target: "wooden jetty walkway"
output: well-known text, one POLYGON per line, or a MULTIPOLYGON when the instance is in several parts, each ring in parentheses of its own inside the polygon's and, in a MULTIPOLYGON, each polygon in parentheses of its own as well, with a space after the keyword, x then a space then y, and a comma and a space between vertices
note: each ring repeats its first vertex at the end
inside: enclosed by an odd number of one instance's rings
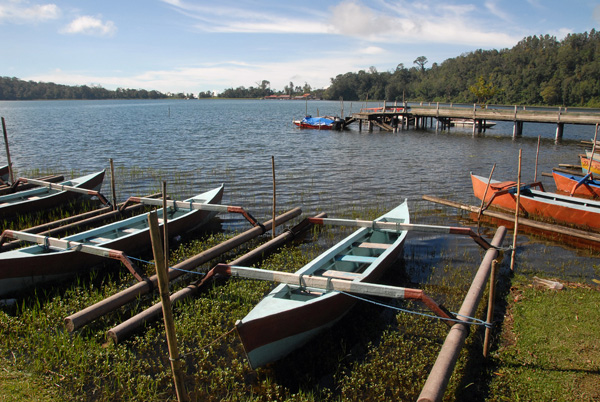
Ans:
POLYGON ((412 124, 416 129, 430 125, 436 120, 436 130, 449 128, 455 120, 463 120, 472 123, 474 133, 485 131, 489 121, 509 121, 514 123, 513 136, 522 135, 524 123, 543 123, 556 124, 556 139, 562 138, 565 124, 592 125, 600 124, 600 111, 593 110, 585 111, 578 110, 573 112, 565 108, 560 107, 555 110, 549 109, 518 107, 492 106, 482 109, 473 104, 473 107, 457 106, 448 106, 440 107, 439 104, 426 106, 421 105, 417 106, 400 105, 388 106, 384 102, 384 107, 365 108, 345 120, 346 125, 356 121, 359 125, 359 131, 365 124, 370 131, 375 125, 386 131, 394 131, 407 128, 412 124))

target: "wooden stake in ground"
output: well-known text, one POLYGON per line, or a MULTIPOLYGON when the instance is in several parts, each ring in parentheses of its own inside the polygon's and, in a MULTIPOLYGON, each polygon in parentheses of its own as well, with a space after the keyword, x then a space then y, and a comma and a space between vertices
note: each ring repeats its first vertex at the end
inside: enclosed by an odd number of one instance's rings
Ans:
POLYGON ((149 226, 157 274, 164 319, 170 361, 173 374, 175 387, 178 401, 188 401, 189 399, 184 386, 183 377, 182 364, 180 360, 174 325, 174 322, 168 284, 167 268, 164 263, 164 259, 163 248, 161 243, 158 219, 156 211, 152 211, 148 217, 149 226))
POLYGON ((516 246, 518 230, 518 223, 520 204, 521 177, 522 150, 522 149, 519 150, 518 169, 517 187, 516 202, 515 215, 514 228, 512 249, 511 258, 511 263, 510 267, 511 271, 514 271, 514 266, 516 251, 516 246))
MULTIPOLYGON (((489 299, 488 303, 487 320, 488 323, 492 323, 493 317, 495 294, 495 285, 497 269, 498 261, 493 259, 492 263, 490 276, 489 299)), ((490 334, 491 330, 489 327, 486 327, 485 332, 484 342, 483 349, 483 355, 486 359, 488 357, 489 353, 490 334)))
MULTIPOLYGON (((273 155, 271 159, 272 163, 272 167, 273 187, 273 202, 272 217, 273 221, 275 221, 276 211, 276 189, 275 170, 275 166, 274 157, 273 155)), ((272 231, 272 239, 274 239, 276 230, 275 226, 272 231)))

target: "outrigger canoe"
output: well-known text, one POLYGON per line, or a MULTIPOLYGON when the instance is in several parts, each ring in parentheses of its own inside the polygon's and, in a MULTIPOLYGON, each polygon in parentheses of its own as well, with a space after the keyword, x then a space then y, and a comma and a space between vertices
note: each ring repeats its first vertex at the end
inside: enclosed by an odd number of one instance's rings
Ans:
MULTIPOLYGON (((574 197, 543 191, 543 187, 540 182, 525 185, 521 187, 519 207, 521 211, 528 215, 548 218, 559 223, 569 224, 596 229, 600 229, 600 202, 584 198, 574 197), (542 190, 535 190, 534 186, 542 190)), ((489 188, 485 197, 485 202, 490 205, 513 211, 516 207, 517 183, 512 181, 501 182, 496 180, 491 180, 489 188)), ((488 179, 483 177, 471 174, 474 195, 481 200, 486 190, 488 179)))
MULTIPOLYGON (((77 272, 102 263, 103 257, 74 250, 75 246, 71 248, 56 248, 46 245, 35 245, 28 247, 0 253, 0 296, 12 295, 35 285, 65 279, 77 272)), ((108 250, 116 250, 126 253, 133 253, 151 246, 148 222, 148 212, 97 228, 66 237, 60 240, 64 243, 80 244, 108 250)), ((170 236, 180 235, 198 228, 210 220, 218 212, 214 209, 200 210, 192 207, 191 203, 210 204, 219 204, 223 194, 223 185, 214 189, 185 200, 190 205, 186 208, 179 203, 176 208, 169 206, 167 212, 168 232, 170 236)), ((162 207, 157 212, 161 229, 164 221, 162 207)))
MULTIPOLYGON (((328 291, 303 287, 299 282, 297 285, 281 284, 276 287, 243 318, 236 323, 236 328, 251 366, 255 368, 280 359, 341 319, 356 302, 355 298, 337 291, 328 291)), ((296 275, 315 276, 359 282, 375 282, 397 258, 401 252, 407 234, 407 230, 381 229, 362 227, 297 271, 296 275)), ((409 223, 409 216, 407 201, 377 219, 376 222, 409 223)))
POLYGON ((591 168, 590 165, 590 159, 582 155, 580 157, 580 161, 583 173, 587 173, 591 172, 596 174, 600 174, 600 161, 596 159, 595 155, 594 158, 591 162, 591 168))
MULTIPOLYGON (((59 205, 86 195, 72 189, 86 190, 90 190, 97 193, 100 189, 105 175, 105 170, 101 171, 59 183, 54 184, 43 182, 38 184, 49 187, 39 187, 6 195, 0 196, 0 218, 6 218, 13 217, 17 215, 45 210, 59 205), (61 189, 61 186, 73 188, 69 190, 61 189)), ((27 183, 28 179, 21 178, 18 180, 27 183)))
POLYGON ((591 174, 580 174, 568 173, 555 170, 552 172, 556 187, 558 193, 571 195, 572 196, 596 199, 600 199, 600 181, 593 179, 591 174))

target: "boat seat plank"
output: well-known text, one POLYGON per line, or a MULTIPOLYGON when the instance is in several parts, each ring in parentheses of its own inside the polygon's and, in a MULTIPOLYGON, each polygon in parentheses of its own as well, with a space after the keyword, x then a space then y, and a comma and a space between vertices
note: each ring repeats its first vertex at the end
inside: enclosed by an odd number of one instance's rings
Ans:
POLYGON ((127 233, 135 233, 139 231, 138 229, 132 228, 125 228, 121 229, 122 232, 127 233))
POLYGON ((377 249, 386 249, 390 247, 390 244, 382 243, 363 242, 361 243, 354 243, 355 248, 356 247, 362 248, 377 249))
POLYGON ((372 263, 377 260, 377 257, 366 256, 352 255, 339 255, 335 257, 336 261, 350 262, 361 263, 372 263))
POLYGON ((324 277, 332 278, 336 279, 353 280, 361 276, 361 274, 352 272, 333 270, 326 270, 328 271, 324 271, 321 275, 324 277))
POLYGON ((107 242, 111 240, 113 240, 112 239, 101 237, 92 237, 94 238, 87 239, 87 242, 94 243, 98 243, 96 244, 107 242))

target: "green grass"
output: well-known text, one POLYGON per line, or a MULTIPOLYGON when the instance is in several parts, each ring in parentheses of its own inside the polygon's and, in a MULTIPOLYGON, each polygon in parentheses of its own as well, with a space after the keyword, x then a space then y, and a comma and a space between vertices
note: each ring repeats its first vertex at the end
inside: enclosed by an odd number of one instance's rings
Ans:
MULTIPOLYGON (((250 369, 240 342, 232 331, 236 320, 242 318, 273 286, 267 282, 234 279, 218 283, 197 297, 186 300, 174 306, 175 322, 180 351, 184 355, 186 388, 194 401, 343 401, 416 400, 448 332, 441 322, 361 302, 337 324, 314 341, 279 362, 257 370, 250 369)), ((131 285, 129 274, 113 266, 105 272, 91 274, 53 288, 48 287, 19 298, 17 308, 0 308, 0 400, 112 401, 116 400, 149 401, 175 400, 162 320, 150 322, 120 344, 107 343, 105 331, 160 300, 157 293, 146 295, 73 333, 67 333, 62 322, 63 318, 131 285)), ((536 290, 526 285, 533 272, 530 268, 526 277, 501 277, 504 288, 500 293, 508 302, 499 304, 512 319, 505 322, 502 335, 496 332, 492 358, 486 361, 481 357, 483 330, 474 328, 467 339, 444 397, 446 401, 564 400, 573 401, 583 394, 594 401, 600 359, 595 341, 598 337, 598 292, 594 289, 573 287, 561 292, 536 290), (514 293, 508 292, 513 280, 514 293)), ((483 253, 469 241, 450 240, 437 247, 426 245, 406 247, 404 256, 382 280, 393 285, 420 288, 452 311, 458 311, 483 253), (422 284, 411 283, 410 278, 417 276, 422 284)), ((309 232, 306 241, 290 245, 254 266, 293 272, 349 233, 351 229, 328 229, 309 232)), ((205 233, 178 246, 170 253, 171 266, 225 240, 233 233, 205 233)), ((220 257, 218 261, 231 261, 271 237, 266 235, 220 257)), ((347 211, 346 217, 374 218, 387 208, 381 207, 347 211)), ((438 217, 440 211, 416 208, 414 221, 421 222, 438 217)), ((171 285, 172 293, 198 277, 186 275, 171 285)), ((418 303, 394 302, 397 307, 422 310, 418 303)), ((486 308, 485 295, 476 315, 482 317, 486 308)), ((142 267, 150 275, 154 267, 149 264, 142 267)), ((212 265, 213 261, 199 268, 206 272, 212 265)), ((338 211, 326 211, 332 216, 341 216, 338 211)), ((139 174, 131 170, 130 179, 139 174)))
POLYGON ((492 375, 489 401, 600 401, 600 345, 598 341, 600 333, 600 292, 598 288, 571 283, 566 285, 566 290, 559 291, 537 288, 530 285, 532 278, 518 276, 509 295, 509 316, 505 323, 500 346, 493 359, 493 363, 496 367, 492 375))

